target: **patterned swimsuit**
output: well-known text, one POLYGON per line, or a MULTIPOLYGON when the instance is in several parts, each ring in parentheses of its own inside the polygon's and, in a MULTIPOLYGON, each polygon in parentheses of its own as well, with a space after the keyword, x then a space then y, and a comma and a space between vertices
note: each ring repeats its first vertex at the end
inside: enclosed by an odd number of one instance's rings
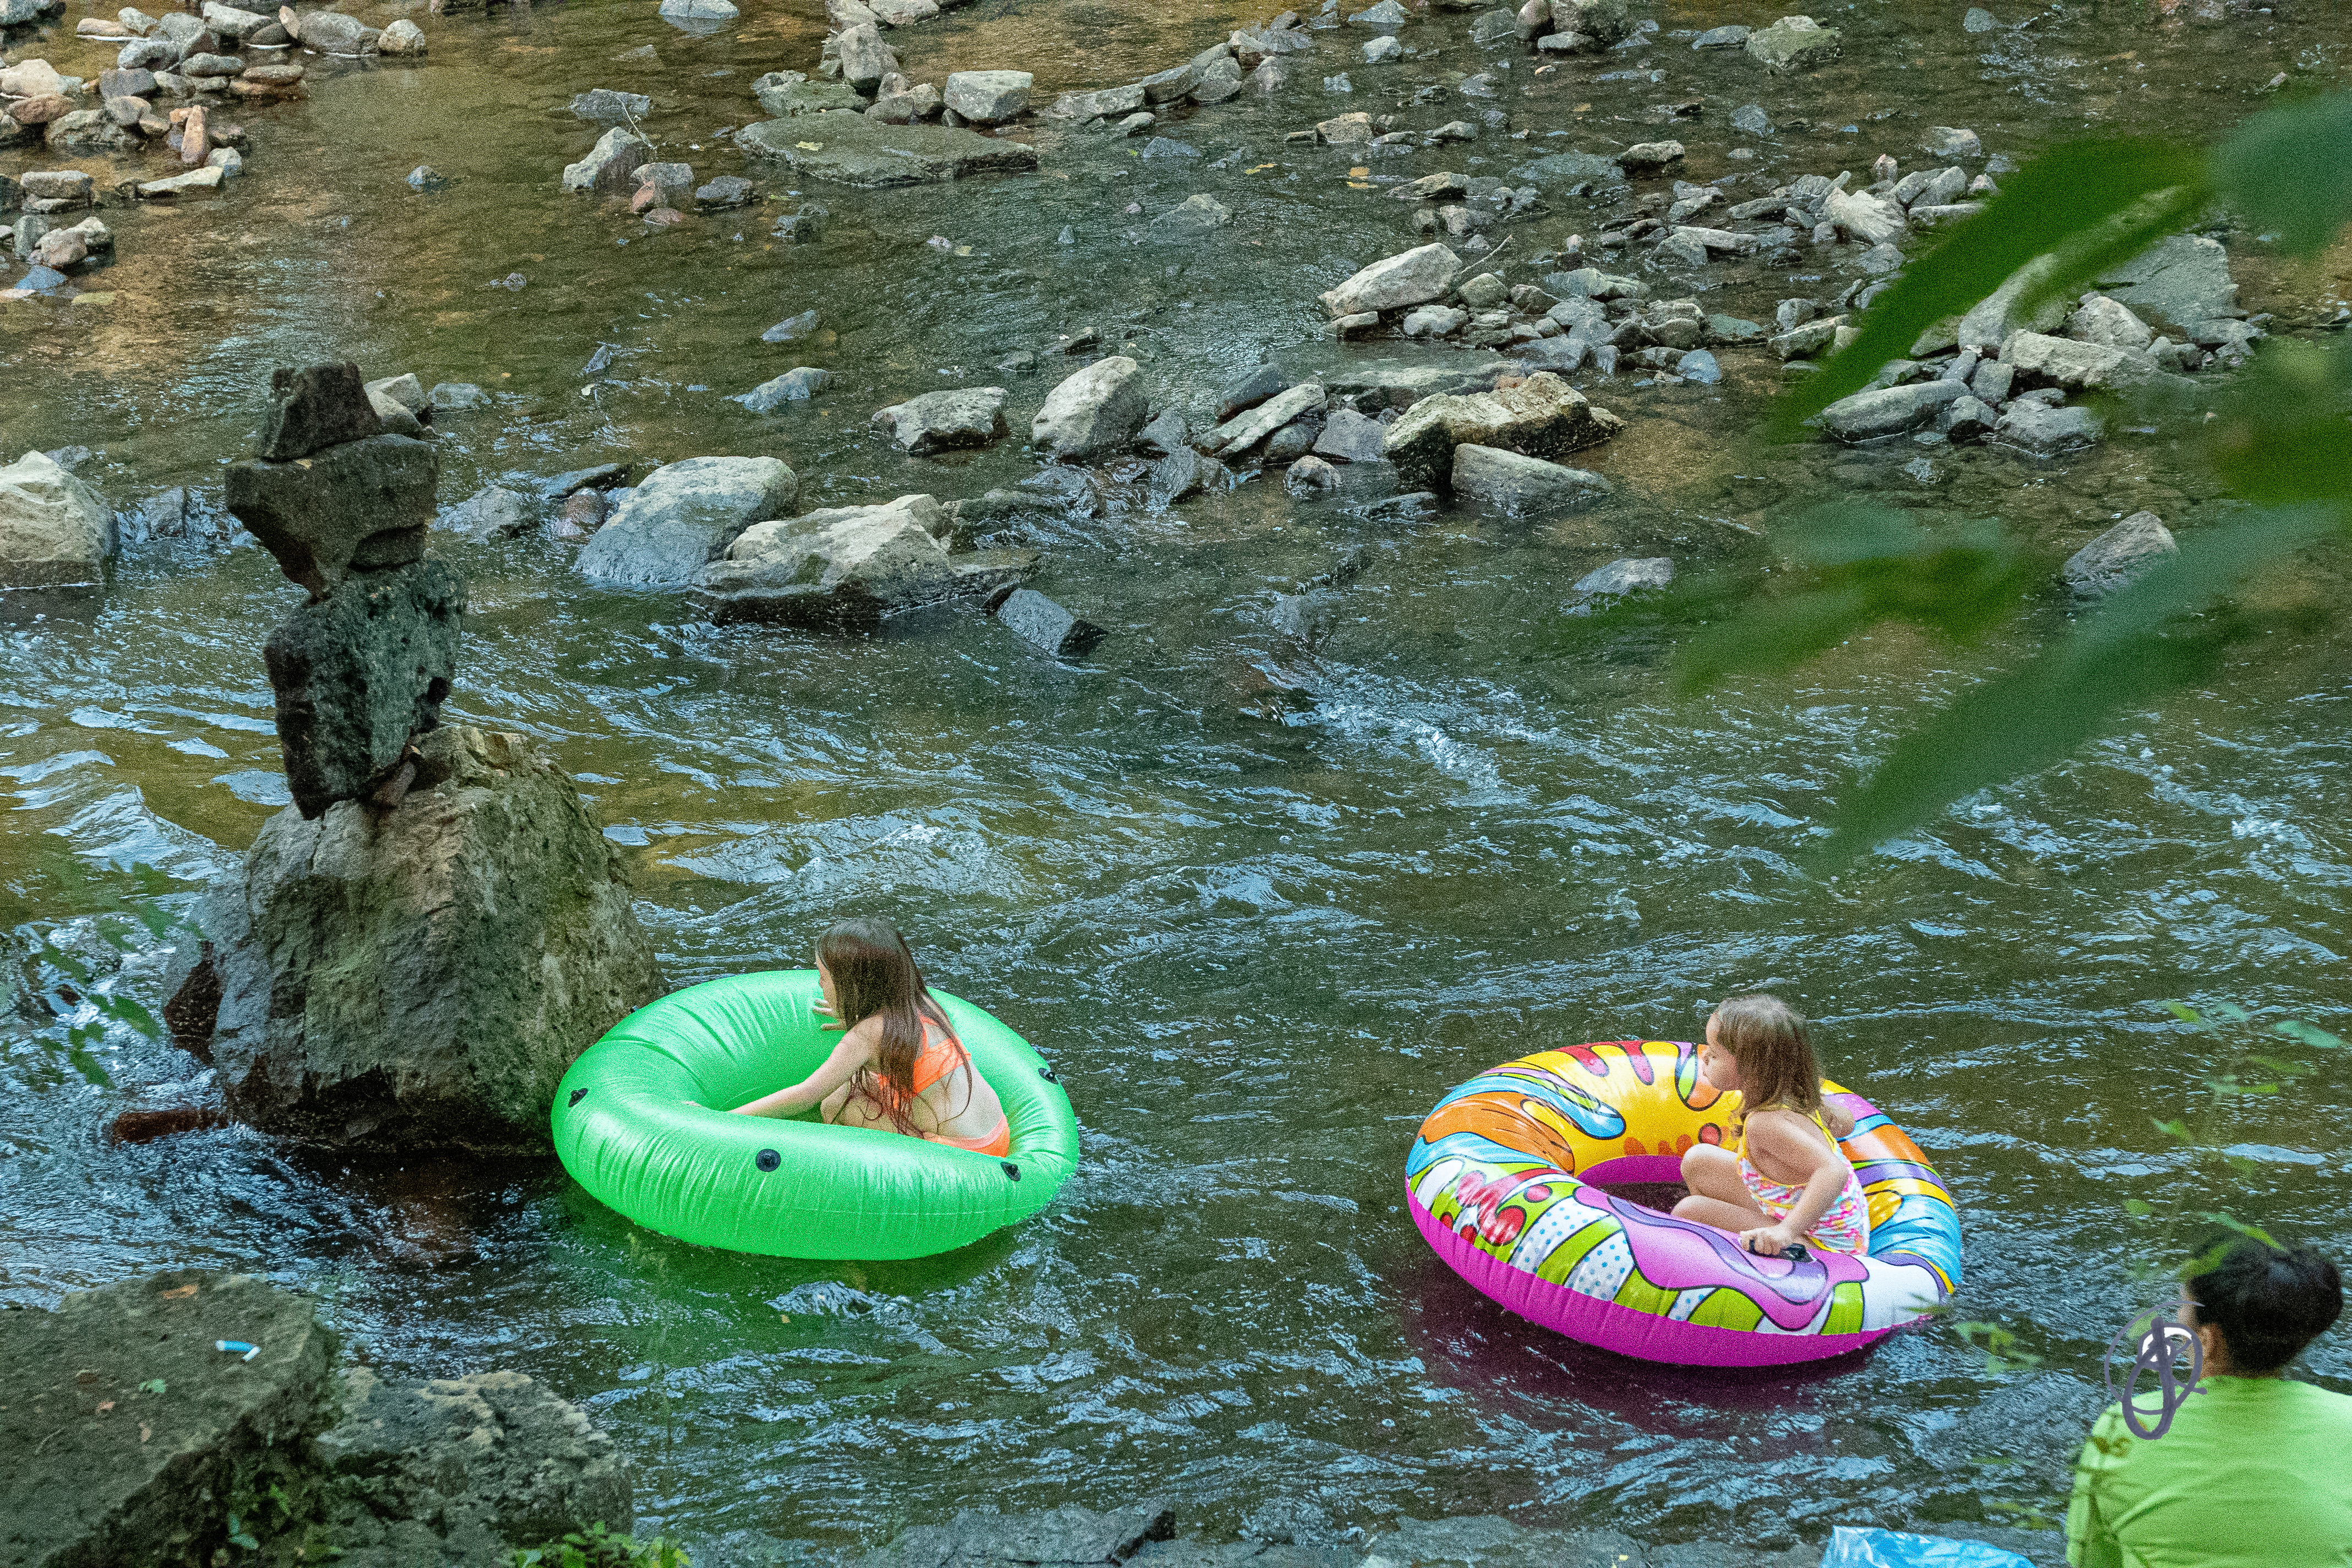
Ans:
MULTIPOLYGON (((1858 1178, 1820 1111, 1810 1118, 1845 1167, 1843 1184, 1837 1197, 1802 1237, 1805 1242, 1825 1252, 1865 1254, 1869 1237, 1868 1206, 1858 1178)), ((1748 1157, 1745 1119, 1743 1115, 1739 1155, 1739 1173, 1745 1187, 1759 1207, 1776 1223, 1786 1217, 1803 1195, 1803 1185, 1777 1183, 1763 1174, 1748 1157)))

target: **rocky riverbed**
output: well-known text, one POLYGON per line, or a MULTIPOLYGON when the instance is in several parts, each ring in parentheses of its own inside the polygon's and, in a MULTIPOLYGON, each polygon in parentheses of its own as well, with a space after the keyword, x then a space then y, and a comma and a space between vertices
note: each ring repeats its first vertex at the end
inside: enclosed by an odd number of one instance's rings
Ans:
MULTIPOLYGON (((0 1122, 17 1202, 0 1292, 31 1310, 168 1266, 258 1271, 309 1291, 389 1385, 520 1374, 587 1412, 635 1468, 635 1516, 727 1563, 969 1548, 1062 1502, 1175 1499, 1161 1557, 1517 1563, 1579 1552, 1805 1553, 1834 1522, 1985 1530, 2048 1521, 2136 1261, 2112 1197, 2176 1171, 2118 1059, 2183 989, 2330 1017, 2343 862, 2334 650, 2247 675, 2259 701, 2194 697, 2050 779, 1984 800, 1827 891, 1794 868, 1827 801, 1975 657, 1891 634, 1699 706, 1673 700, 1653 630, 1579 645, 1572 617, 1701 570, 1765 574, 1781 526, 1824 496, 1875 497, 1933 529, 1996 515, 2045 554, 2033 627, 2053 632, 2223 505, 2180 442, 2248 360, 2346 322, 2343 256, 2298 270, 2218 212, 2032 321, 1986 300, 1790 443, 1758 439, 1772 400, 1857 328, 1891 279, 2040 150, 2088 130, 2175 133, 2345 79, 2337 17, 2319 5, 1864 8, 1573 4, 1101 9, 925 0, 132 11, 1 0, 0 488, 12 997, 0 1122), (1402 1140, 1444 1088, 1525 1042, 1685 1029, 1700 1002, 1748 983, 1799 992, 1958 1184, 1969 1217, 1969 1313, 2018 1324, 2049 1370, 2000 1375, 1946 1334, 1905 1335, 1863 1364, 1753 1386, 1590 1357, 1465 1300, 1394 1211, 1402 1140), (630 1232, 500 1135, 452 1161, 352 1149, 471 1095, 524 1126, 531 1084, 621 990, 792 961, 824 919, 869 904, 899 913, 940 979, 1047 1043, 1089 1130, 1086 1166, 1055 1211, 958 1258, 869 1270, 725 1259, 630 1232), (625 952, 614 995, 510 1015, 555 1024, 494 1090, 435 1069, 356 1105, 270 1095, 264 1055, 303 1081, 365 1080, 378 1059, 329 1059, 336 999, 249 979, 226 1019, 191 991, 210 893, 255 887, 290 942, 348 888, 284 871, 378 808, 395 831, 557 829, 595 914, 568 952, 625 952), (415 793, 304 817, 262 645, 327 584, 257 549, 224 479, 267 424, 271 369, 350 362, 384 439, 430 446, 429 552, 467 584, 446 690, 343 784, 415 793)), ((2324 1089, 2247 1146, 2294 1172, 2346 1109, 2324 1089)), ((2325 1235, 2347 1205, 2314 1170, 2301 1218, 2325 1235)), ((2341 592, 2325 558, 2292 591, 2341 592)))

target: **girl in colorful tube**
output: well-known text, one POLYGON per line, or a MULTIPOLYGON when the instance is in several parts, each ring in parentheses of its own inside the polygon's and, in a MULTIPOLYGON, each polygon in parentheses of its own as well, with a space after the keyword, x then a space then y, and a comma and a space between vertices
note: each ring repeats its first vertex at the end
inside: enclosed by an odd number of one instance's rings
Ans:
POLYGON ((866 918, 841 921, 825 931, 815 945, 815 963, 829 1028, 845 1030, 845 1038, 819 1068, 802 1082, 735 1108, 734 1113, 783 1118, 821 1104, 826 1122, 897 1132, 1002 1158, 1011 1150, 1009 1123, 997 1094, 971 1066, 971 1058, 927 987, 904 938, 887 920, 866 918))
POLYGON ((1800 1244, 1829 1252, 1864 1254, 1869 1246, 1868 1207, 1857 1174, 1837 1143, 1853 1131, 1853 1118, 1822 1100, 1821 1075, 1801 1016, 1769 994, 1728 998, 1708 1020, 1699 1071, 1712 1088, 1743 1097, 1729 1131, 1738 1149, 1696 1144, 1682 1158, 1682 1175, 1690 1194, 1672 1211, 1677 1216, 1736 1232, 1749 1252, 1780 1257, 1800 1244))

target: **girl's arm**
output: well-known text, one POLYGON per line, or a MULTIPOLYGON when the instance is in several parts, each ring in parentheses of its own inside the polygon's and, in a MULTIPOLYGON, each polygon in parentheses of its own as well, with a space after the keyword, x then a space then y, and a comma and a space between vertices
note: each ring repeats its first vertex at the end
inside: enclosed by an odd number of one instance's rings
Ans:
MULTIPOLYGON (((1810 1128, 1801 1132, 1777 1115, 1768 1113, 1760 1119, 1751 1116, 1748 1137, 1775 1168, 1804 1171, 1803 1192, 1788 1215, 1773 1225, 1741 1233, 1741 1240, 1748 1250, 1769 1256, 1801 1242, 1801 1238, 1838 1199, 1850 1169, 1843 1155, 1824 1145, 1810 1128)), ((1793 1121, 1795 1113, 1782 1113, 1793 1121)))
POLYGON ((1857 1123, 1852 1114, 1841 1107, 1825 1102, 1823 1106, 1824 1119, 1832 1136, 1842 1141, 1852 1135, 1857 1123))
POLYGON ((732 1109, 730 1113, 782 1118, 814 1106, 845 1084, 868 1062, 873 1044, 864 1031, 852 1030, 816 1070, 802 1082, 732 1109))

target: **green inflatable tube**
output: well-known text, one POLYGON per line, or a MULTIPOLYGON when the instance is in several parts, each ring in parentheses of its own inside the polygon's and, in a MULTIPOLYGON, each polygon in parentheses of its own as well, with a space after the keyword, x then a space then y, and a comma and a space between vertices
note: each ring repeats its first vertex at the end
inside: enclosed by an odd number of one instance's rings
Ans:
POLYGON ((630 1015, 580 1056, 562 1080, 551 1114, 555 1147, 565 1168, 592 1195, 642 1226, 683 1241, 740 1252, 810 1259, 889 1260, 954 1250, 1043 1209, 1076 1165, 1080 1147, 1072 1107, 1049 1066, 1014 1032, 972 1004, 935 992, 981 1074, 1000 1097, 1010 1122, 1011 1153, 1002 1159, 893 1132, 793 1120, 729 1115, 725 1110, 804 1079, 832 1053, 841 1035, 824 1030, 814 970, 733 975, 674 993, 630 1015))

